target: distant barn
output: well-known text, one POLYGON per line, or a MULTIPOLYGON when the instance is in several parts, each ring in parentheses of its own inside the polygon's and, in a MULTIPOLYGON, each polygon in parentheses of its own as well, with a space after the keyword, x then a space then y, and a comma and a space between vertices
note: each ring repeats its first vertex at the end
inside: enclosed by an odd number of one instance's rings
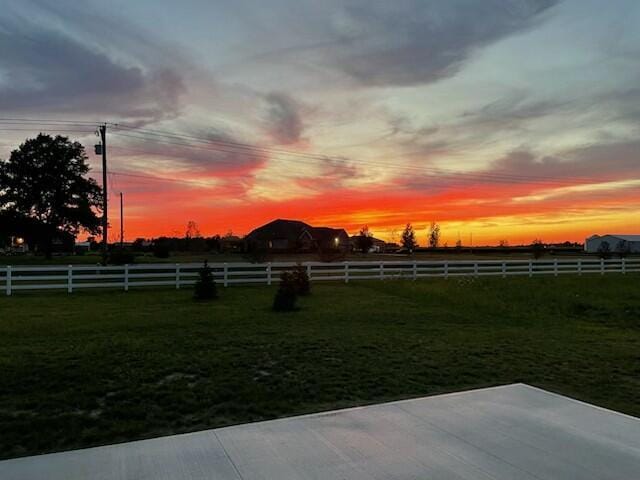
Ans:
POLYGON ((618 253, 640 253, 640 235, 627 235, 607 234, 605 235, 593 235, 585 240, 585 251, 589 253, 596 253, 604 251, 618 253))

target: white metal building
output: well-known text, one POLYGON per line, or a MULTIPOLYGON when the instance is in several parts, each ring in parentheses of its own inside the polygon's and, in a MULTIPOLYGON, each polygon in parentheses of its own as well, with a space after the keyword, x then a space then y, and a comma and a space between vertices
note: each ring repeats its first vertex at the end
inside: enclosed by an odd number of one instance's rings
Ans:
POLYGON ((608 245, 608 251, 613 252, 640 253, 640 235, 629 235, 608 234, 604 235, 593 235, 585 240, 585 251, 589 253, 596 253, 600 251, 605 243, 608 245))

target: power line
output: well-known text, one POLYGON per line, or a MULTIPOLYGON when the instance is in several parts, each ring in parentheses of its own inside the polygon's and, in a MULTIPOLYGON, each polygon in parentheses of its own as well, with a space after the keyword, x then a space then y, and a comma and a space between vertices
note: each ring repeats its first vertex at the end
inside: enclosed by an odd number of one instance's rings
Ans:
MULTIPOLYGON (((232 141, 211 139, 160 130, 148 129, 120 123, 107 123, 117 130, 127 129, 132 133, 113 132, 118 136, 189 148, 214 151, 233 154, 244 153, 253 157, 262 156, 277 156, 280 161, 292 161, 305 159, 326 162, 340 163, 348 166, 359 165, 391 169, 396 173, 403 172, 410 172, 450 178, 455 177, 478 182, 518 184, 535 184, 555 186, 565 186, 573 184, 583 184, 589 182, 598 182, 602 180, 588 177, 565 177, 561 180, 552 179, 548 177, 508 173, 503 171, 483 172, 458 171, 426 166, 392 165, 382 162, 374 162, 369 160, 347 159, 343 157, 332 157, 324 155, 265 147, 232 141)), ((62 123, 78 125, 95 125, 95 123, 84 121, 50 119, 46 120, 30 119, 1 118, 0 122, 27 122, 27 124, 62 123)), ((227 163, 233 164, 237 162, 217 160, 217 163, 227 163)))
MULTIPOLYGON (((555 180, 538 177, 519 175, 511 175, 507 176, 487 173, 449 171, 442 169, 430 167, 392 166, 387 164, 364 161, 339 159, 327 157, 311 157, 304 155, 289 154, 289 155, 302 156, 314 160, 340 161, 348 166, 348 162, 369 166, 392 168, 395 173, 404 172, 413 176, 417 173, 429 173, 438 177, 461 177, 473 181, 481 181, 493 183, 520 184, 535 184, 557 186, 567 186, 567 184, 582 184, 589 181, 600 181, 583 177, 565 177, 566 181, 555 180)), ((240 152, 230 147, 224 148, 215 145, 197 145, 158 138, 149 138, 143 134, 135 135, 116 132, 112 135, 140 140, 153 141, 162 144, 179 146, 196 149, 236 154, 240 152)), ((257 148, 250 152, 251 156, 268 155, 269 150, 257 148)), ((279 158, 280 160, 300 163, 300 159, 285 158, 279 158)), ((231 161, 218 160, 217 163, 236 163, 231 161)))
MULTIPOLYGON (((117 124, 117 129, 123 128, 140 132, 144 135, 152 135, 158 137, 184 139, 192 140, 201 143, 219 145, 241 149, 245 149, 264 154, 286 155, 317 160, 340 162, 348 162, 372 166, 378 166, 388 168, 395 168, 410 169, 414 171, 430 171, 437 174, 446 175, 469 175, 480 176, 488 178, 540 180, 546 183, 556 183, 564 185, 567 183, 545 177, 499 172, 501 171, 487 172, 464 172, 448 170, 440 168, 424 166, 425 167, 397 166, 392 166, 386 163, 367 161, 348 159, 341 157, 332 157, 324 155, 264 147, 238 142, 210 139, 188 135, 180 134, 157 130, 145 129, 124 124, 117 124)), ((564 178, 580 181, 591 180, 586 177, 566 177, 564 178)), ((184 146, 192 147, 192 145, 184 144, 180 144, 184 146)))

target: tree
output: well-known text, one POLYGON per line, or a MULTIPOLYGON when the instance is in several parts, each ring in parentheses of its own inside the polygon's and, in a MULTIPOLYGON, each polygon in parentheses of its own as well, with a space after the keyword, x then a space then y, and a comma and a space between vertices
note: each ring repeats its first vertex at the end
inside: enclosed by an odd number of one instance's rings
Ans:
POLYGON ((508 240, 504 239, 500 240, 499 241, 499 247, 504 248, 510 247, 509 246, 509 244, 508 240))
POLYGON ((284 271, 281 273, 279 287, 274 298, 273 307, 272 307, 274 311, 291 311, 296 310, 296 303, 298 295, 298 289, 296 285, 296 279, 293 272, 284 271))
POLYGON ((197 300, 210 300, 215 299, 218 297, 216 284, 214 280, 213 269, 208 264, 206 259, 203 266, 199 271, 199 276, 194 286, 194 298, 197 300))
POLYGON ((196 222, 192 220, 188 221, 188 222, 185 235, 186 239, 196 238, 200 238, 201 236, 198 226, 196 222))
POLYGON ((601 259, 606 259, 610 258, 611 254, 611 247, 608 241, 602 241, 597 250, 598 253, 601 259))
POLYGON ((364 225, 360 231, 358 236, 356 238, 356 248, 363 253, 368 253, 373 246, 373 235, 371 234, 367 225, 364 225))
POLYGON ((440 238, 440 227, 436 222, 432 222, 430 228, 429 236, 428 241, 430 247, 432 248, 436 248, 439 246, 440 238))
POLYGON ((532 252, 535 259, 538 259, 544 255, 545 251, 545 246, 541 239, 535 239, 534 240, 531 245, 532 252))
POLYGON ((415 233, 411 224, 407 223, 402 233, 401 239, 401 243, 404 249, 406 249, 411 254, 417 246, 417 241, 416 243, 415 233))
POLYGON ((84 148, 80 143, 70 141, 67 137, 59 136, 53 137, 41 133, 36 138, 28 139, 16 150, 12 152, 8 160, 0 162, 0 209, 12 212, 18 216, 35 220, 43 227, 40 239, 46 255, 51 256, 53 239, 62 234, 76 236, 82 229, 94 234, 100 233, 100 223, 101 219, 98 215, 102 200, 102 192, 95 180, 86 177, 90 170, 84 148))

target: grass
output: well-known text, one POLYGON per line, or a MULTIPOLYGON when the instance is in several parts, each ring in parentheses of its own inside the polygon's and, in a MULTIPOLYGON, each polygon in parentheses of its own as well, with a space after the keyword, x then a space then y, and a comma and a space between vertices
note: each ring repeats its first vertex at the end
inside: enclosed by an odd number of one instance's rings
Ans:
POLYGON ((314 285, 312 296, 302 299, 300 311, 284 314, 271 313, 270 307, 275 290, 269 287, 237 287, 221 290, 221 299, 212 303, 194 303, 190 291, 144 290, 125 292, 81 292, 70 295, 35 293, 0 299, 0 458, 97 445, 361 404, 513 382, 525 382, 636 416, 640 415, 640 276, 600 276, 376 282, 314 285))
MULTIPOLYGON (((530 253, 514 252, 507 253, 485 252, 479 251, 473 253, 465 252, 455 253, 421 251, 410 255, 398 253, 377 253, 363 254, 355 252, 347 255, 345 260, 354 261, 404 261, 417 260, 428 261, 451 260, 492 260, 497 259, 528 260, 533 258, 530 253)), ((83 255, 54 255, 51 259, 47 259, 43 256, 30 254, 18 255, 0 255, 0 266, 11 265, 57 265, 80 264, 95 265, 101 263, 102 257, 97 251, 83 255)), ((203 253, 173 252, 169 258, 158 258, 150 253, 136 254, 135 263, 202 263, 205 259, 211 262, 245 262, 249 261, 242 253, 221 253, 209 252, 203 253)), ((269 261, 287 261, 291 262, 320 261, 319 255, 312 253, 281 253, 269 256, 269 261)), ((560 253, 557 258, 573 258, 594 256, 582 252, 578 253, 560 253)), ((555 258, 555 255, 547 254, 541 259, 555 258)))

